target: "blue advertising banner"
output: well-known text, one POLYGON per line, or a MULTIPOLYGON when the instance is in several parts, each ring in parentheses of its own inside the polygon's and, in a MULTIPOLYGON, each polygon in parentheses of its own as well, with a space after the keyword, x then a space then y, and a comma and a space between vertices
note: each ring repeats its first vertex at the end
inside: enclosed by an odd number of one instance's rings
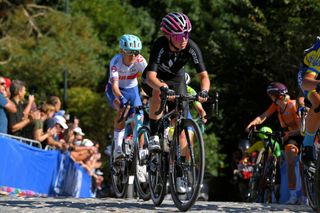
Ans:
POLYGON ((91 178, 86 171, 71 159, 68 152, 61 153, 60 151, 54 150, 47 151, 24 144, 14 139, 6 137, 0 137, 0 154, 1 158, 0 163, 0 186, 5 186, 23 189, 26 190, 31 190, 37 193, 46 194, 49 196, 58 196, 87 197, 91 197, 94 195, 91 191, 91 178))

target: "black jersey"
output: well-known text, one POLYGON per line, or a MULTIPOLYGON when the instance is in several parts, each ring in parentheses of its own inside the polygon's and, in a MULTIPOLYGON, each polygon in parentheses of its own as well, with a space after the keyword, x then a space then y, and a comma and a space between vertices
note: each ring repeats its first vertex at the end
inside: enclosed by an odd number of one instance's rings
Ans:
POLYGON ((145 69, 142 76, 144 78, 146 78, 146 73, 149 71, 157 71, 157 78, 164 80, 168 80, 180 74, 184 65, 189 61, 190 61, 194 64, 195 68, 198 73, 202 72, 206 70, 203 59, 202 54, 198 46, 193 40, 189 39, 186 48, 178 52, 174 52, 170 50, 168 40, 164 35, 156 40, 151 50, 150 56, 147 67, 145 69))

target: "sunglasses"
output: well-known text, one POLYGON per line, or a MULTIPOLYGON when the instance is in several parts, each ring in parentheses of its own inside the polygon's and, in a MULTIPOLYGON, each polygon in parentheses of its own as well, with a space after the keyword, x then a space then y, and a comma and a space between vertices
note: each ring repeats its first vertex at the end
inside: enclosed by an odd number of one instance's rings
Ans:
POLYGON ((141 53, 137 50, 128 50, 123 52, 127 55, 132 55, 137 56, 141 53))
POLYGON ((190 33, 188 32, 186 32, 184 33, 171 36, 178 42, 182 42, 184 37, 186 40, 189 39, 190 33))

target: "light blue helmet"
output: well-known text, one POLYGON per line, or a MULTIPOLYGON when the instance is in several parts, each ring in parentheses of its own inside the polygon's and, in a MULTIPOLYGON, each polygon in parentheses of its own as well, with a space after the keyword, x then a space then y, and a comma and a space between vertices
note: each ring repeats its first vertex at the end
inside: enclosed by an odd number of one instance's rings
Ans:
POLYGON ((140 51, 142 49, 142 45, 141 40, 137 36, 130 34, 125 34, 121 36, 119 44, 120 44, 120 48, 124 50, 125 51, 140 51))

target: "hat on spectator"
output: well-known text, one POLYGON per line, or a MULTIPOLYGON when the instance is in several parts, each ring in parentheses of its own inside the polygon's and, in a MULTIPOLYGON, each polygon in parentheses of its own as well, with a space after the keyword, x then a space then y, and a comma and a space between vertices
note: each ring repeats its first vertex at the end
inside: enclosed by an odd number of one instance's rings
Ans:
POLYGON ((61 125, 64 129, 68 129, 68 126, 67 126, 65 118, 62 116, 56 115, 55 117, 54 115, 54 119, 57 124, 61 125))
POLYGON ((9 78, 3 77, 6 83, 6 87, 9 88, 10 88, 11 82, 11 80, 9 78))
POLYGON ((83 136, 84 135, 86 135, 81 131, 83 130, 79 127, 75 127, 77 128, 74 128, 73 132, 77 134, 79 134, 83 136))
POLYGON ((90 147, 95 145, 94 144, 91 140, 87 139, 84 139, 82 143, 83 147, 84 146, 90 147))

